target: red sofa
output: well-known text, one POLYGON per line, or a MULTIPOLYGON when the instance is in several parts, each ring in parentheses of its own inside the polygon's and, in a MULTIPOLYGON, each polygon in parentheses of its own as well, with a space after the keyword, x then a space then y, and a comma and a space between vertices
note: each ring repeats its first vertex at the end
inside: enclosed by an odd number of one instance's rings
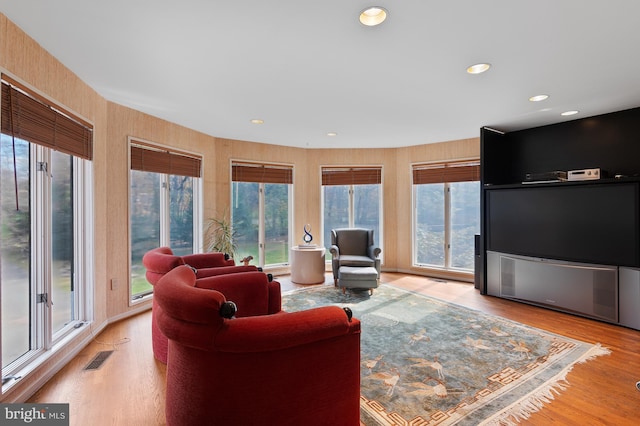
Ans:
MULTIPOLYGON (((217 424, 224 425, 359 426, 360 373, 360 322, 335 305, 297 312, 255 316, 224 318, 221 313, 231 306, 223 293, 196 287, 196 277, 187 266, 179 266, 168 273, 156 283, 155 296, 159 305, 158 326, 169 339, 166 398, 166 421, 168 426, 183 426, 217 424)), ((238 313, 242 311, 244 301, 236 298, 238 313)), ((226 280, 234 275, 219 277, 226 280)))
MULTIPOLYGON (((176 256, 169 247, 160 247, 147 252, 143 257, 143 264, 146 269, 146 278, 151 285, 155 286, 159 279, 174 268, 183 265, 188 265, 196 270, 196 278, 200 279, 222 275, 249 272, 254 275, 244 275, 242 280, 255 281, 267 289, 264 300, 260 301, 256 297, 255 301, 257 305, 254 309, 250 303, 248 308, 253 312, 259 311, 263 314, 280 312, 281 308, 280 284, 275 281, 269 282, 267 276, 254 265, 242 266, 236 266, 233 259, 226 260, 224 253, 207 253, 176 256), (268 309, 261 310, 260 305, 268 302, 268 309)), ((154 297, 152 308, 152 342, 154 357, 161 362, 166 364, 168 343, 167 339, 158 328, 156 318, 158 307, 154 297)), ((214 281, 205 285, 213 289, 216 283, 225 286, 218 291, 223 291, 230 296, 237 296, 232 285, 239 280, 229 280, 222 282, 214 281)))

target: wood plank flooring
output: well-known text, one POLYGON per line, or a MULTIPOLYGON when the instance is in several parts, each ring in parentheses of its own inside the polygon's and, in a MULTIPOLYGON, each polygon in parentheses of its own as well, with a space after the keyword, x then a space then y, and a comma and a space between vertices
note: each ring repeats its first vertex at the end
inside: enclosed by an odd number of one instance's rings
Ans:
MULTIPOLYGON (((613 352, 576 366, 568 376, 569 387, 540 411, 520 424, 528 425, 636 425, 640 418, 640 393, 634 386, 640 379, 640 332, 626 328, 488 296, 483 296, 469 284, 394 273, 383 273, 382 282, 429 295, 583 341, 602 344, 613 352)), ((165 366, 154 360, 151 349, 150 323, 151 315, 149 311, 111 325, 31 398, 28 402, 70 403, 70 425, 104 425, 151 426, 164 424, 165 366), (98 352, 106 350, 115 350, 98 370, 85 372, 84 368, 98 352)), ((286 276, 275 278, 281 283, 283 292, 298 287, 286 276)), ((325 285, 333 285, 332 277, 328 273, 325 285)))

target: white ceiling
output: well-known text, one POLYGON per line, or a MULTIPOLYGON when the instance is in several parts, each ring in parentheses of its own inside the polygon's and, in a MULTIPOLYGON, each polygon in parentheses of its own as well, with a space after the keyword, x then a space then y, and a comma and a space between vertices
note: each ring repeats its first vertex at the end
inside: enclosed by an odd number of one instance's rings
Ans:
POLYGON ((120 0, 98 1, 76 0, 0 0, 0 11, 103 96, 109 100, 214 136, 305 148, 399 147, 476 137, 482 125, 508 131, 575 119, 640 106, 640 0, 323 0, 319 1, 209 0, 120 0), (387 21, 378 27, 365 27, 358 22, 359 11, 374 4, 390 11, 387 21), (490 62, 493 68, 482 75, 469 75, 464 71, 471 63, 490 62), (548 93, 550 99, 534 104, 529 96, 548 93), (579 114, 568 118, 559 116, 565 110, 580 110, 579 114), (266 121, 261 126, 249 123, 255 117, 266 121))

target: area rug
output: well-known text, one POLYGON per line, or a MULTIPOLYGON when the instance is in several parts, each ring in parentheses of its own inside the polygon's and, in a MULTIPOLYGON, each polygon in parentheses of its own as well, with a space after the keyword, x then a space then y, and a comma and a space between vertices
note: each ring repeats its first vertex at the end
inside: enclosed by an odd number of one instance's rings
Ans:
POLYGON ((506 425, 515 424, 543 407, 568 385, 565 377, 574 365, 611 352, 607 348, 571 339, 467 308, 382 284, 371 296, 368 291, 349 291, 345 294, 332 286, 325 285, 290 292, 283 295, 283 309, 290 312, 328 305, 349 306, 361 323, 361 421, 367 425, 506 425))

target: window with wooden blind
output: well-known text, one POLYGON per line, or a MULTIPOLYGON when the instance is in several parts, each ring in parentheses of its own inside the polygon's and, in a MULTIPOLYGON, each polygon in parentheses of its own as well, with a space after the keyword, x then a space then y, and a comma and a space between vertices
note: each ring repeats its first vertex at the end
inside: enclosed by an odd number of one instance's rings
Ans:
POLYGON ((331 242, 330 234, 332 229, 357 227, 373 229, 375 242, 378 246, 383 247, 381 218, 382 204, 382 166, 369 166, 335 167, 327 166, 321 168, 322 178, 323 239, 325 247, 329 250, 331 242))
POLYGON ((51 357, 49 352, 72 341, 80 325, 91 319, 86 316, 92 310, 91 290, 93 284, 93 233, 85 231, 93 227, 92 216, 92 126, 29 88, 13 81, 3 74, 1 79, 0 126, 0 227, 3 233, 0 248, 0 299, 2 315, 0 322, 3 344, 1 353, 3 386, 10 387, 27 371, 31 371, 51 357))
POLYGON ((480 230, 480 161, 457 161, 434 164, 413 165, 412 172, 414 207, 413 263, 417 266, 465 272, 472 272, 474 267, 474 237, 480 230))
POLYGON ((251 255, 256 263, 262 267, 288 264, 291 234, 293 167, 287 165, 234 161, 232 165, 232 209, 231 213, 233 230, 236 234, 237 254, 240 259, 251 255))
POLYGON ((131 269, 130 273, 131 289, 131 298, 136 301, 151 293, 152 289, 145 278, 145 273, 141 258, 148 250, 160 246, 169 246, 176 255, 190 254, 198 251, 201 246, 201 221, 198 214, 199 194, 202 160, 199 156, 137 140, 132 139, 130 143, 130 185, 131 269))

